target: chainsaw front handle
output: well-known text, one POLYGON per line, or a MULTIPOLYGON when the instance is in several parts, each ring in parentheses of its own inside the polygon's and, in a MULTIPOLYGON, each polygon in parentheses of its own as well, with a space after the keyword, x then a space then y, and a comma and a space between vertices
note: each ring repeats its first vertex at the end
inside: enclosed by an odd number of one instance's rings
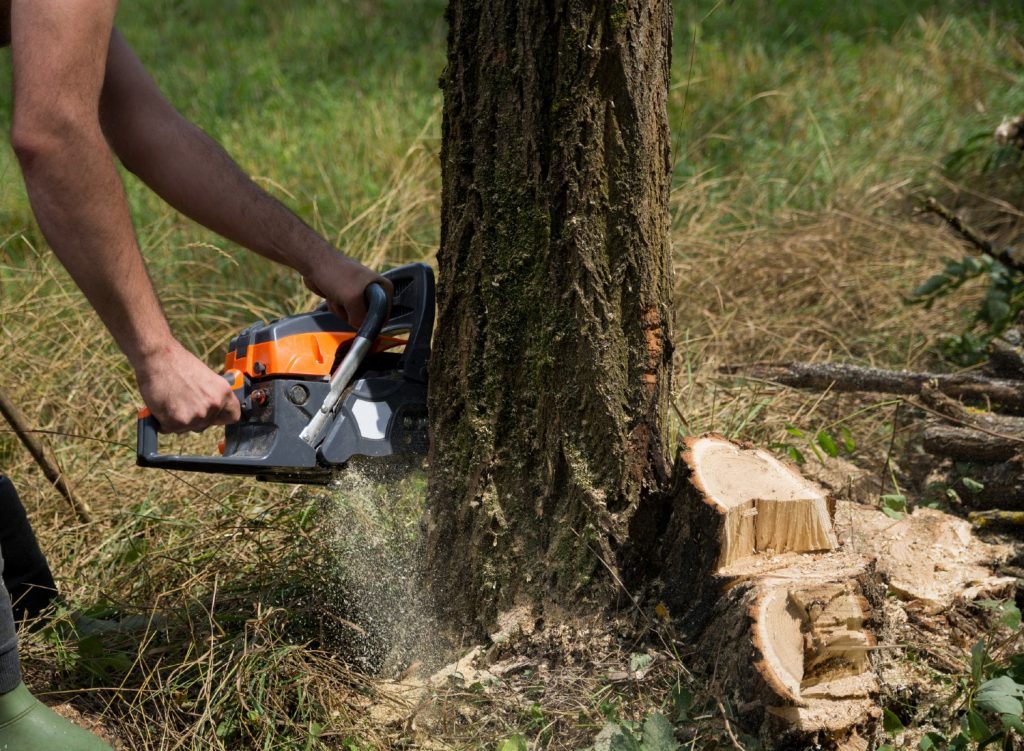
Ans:
POLYGON ((321 405, 308 424, 300 433, 299 438, 313 449, 317 448, 343 394, 362 362, 370 351, 388 316, 389 297, 383 286, 378 283, 371 283, 366 289, 364 293, 368 307, 367 315, 352 342, 348 351, 330 378, 330 388, 321 405))
POLYGON ((377 339, 388 317, 389 305, 389 295, 381 284, 375 282, 368 285, 364 293, 364 298, 367 304, 367 314, 357 333, 357 336, 373 341, 377 339))

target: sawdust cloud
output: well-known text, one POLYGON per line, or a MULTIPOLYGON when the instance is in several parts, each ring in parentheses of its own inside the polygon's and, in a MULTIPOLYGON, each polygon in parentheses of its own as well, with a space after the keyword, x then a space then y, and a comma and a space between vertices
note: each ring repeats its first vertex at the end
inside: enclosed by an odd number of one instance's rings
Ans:
POLYGON ((430 668, 444 664, 448 651, 430 596, 418 566, 422 546, 421 519, 425 495, 425 475, 420 469, 405 475, 386 462, 370 460, 348 467, 331 489, 330 498, 322 509, 321 527, 329 553, 327 577, 329 591, 320 593, 325 603, 349 621, 345 626, 344 650, 346 657, 365 671, 388 676, 397 675, 417 664, 430 668))

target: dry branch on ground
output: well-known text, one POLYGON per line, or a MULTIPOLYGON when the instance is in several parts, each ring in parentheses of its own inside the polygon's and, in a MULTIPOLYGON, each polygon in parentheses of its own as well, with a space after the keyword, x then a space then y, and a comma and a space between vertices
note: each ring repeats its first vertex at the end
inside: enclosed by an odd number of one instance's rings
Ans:
POLYGON ((1013 410, 1024 410, 1024 380, 994 378, 973 374, 944 374, 886 370, 839 363, 813 363, 791 362, 787 363, 759 363, 746 366, 733 366, 722 368, 724 372, 793 387, 823 391, 850 392, 868 392, 910 395, 920 394, 923 389, 930 386, 951 397, 983 400, 1013 410))

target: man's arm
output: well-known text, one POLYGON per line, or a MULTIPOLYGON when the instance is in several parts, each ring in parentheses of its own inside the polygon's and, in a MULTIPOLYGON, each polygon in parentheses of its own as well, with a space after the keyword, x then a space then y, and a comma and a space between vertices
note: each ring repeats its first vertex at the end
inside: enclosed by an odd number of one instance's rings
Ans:
POLYGON ((122 185, 99 124, 98 107, 117 0, 13 0, 11 9, 14 88, 14 116, 11 139, 23 171, 31 205, 45 237, 133 365, 144 400, 166 431, 185 431, 236 421, 240 408, 225 382, 173 338, 145 269, 132 228, 122 185))
POLYGON ((364 290, 370 282, 380 282, 390 291, 390 282, 337 251, 284 206, 257 186, 214 140, 185 118, 168 102, 121 35, 115 30, 111 39, 100 106, 101 120, 104 132, 123 164, 173 207, 226 238, 299 272, 311 290, 326 298, 333 310, 357 325, 365 316, 364 290))

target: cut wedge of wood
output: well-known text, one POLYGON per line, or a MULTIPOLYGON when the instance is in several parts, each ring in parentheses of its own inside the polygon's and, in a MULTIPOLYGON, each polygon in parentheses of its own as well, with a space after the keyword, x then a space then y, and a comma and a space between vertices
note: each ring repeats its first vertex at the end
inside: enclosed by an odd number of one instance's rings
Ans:
POLYGON ((688 439, 677 463, 676 509, 669 530, 679 549, 665 567, 674 606, 697 636, 701 654, 747 728, 773 740, 770 745, 837 747, 856 735, 856 730, 878 714, 875 698, 879 687, 868 656, 876 641, 868 626, 872 612, 866 596, 874 585, 872 559, 840 552, 833 527, 834 501, 819 485, 804 478, 795 467, 756 447, 735 443, 715 434, 688 439))
POLYGON ((760 449, 741 446, 723 439, 708 439, 694 442, 685 461, 692 467, 691 481, 706 502, 720 517, 722 545, 717 567, 722 568, 755 554, 820 551, 833 550, 838 544, 832 529, 828 498, 820 487, 808 481, 769 453, 760 449))

